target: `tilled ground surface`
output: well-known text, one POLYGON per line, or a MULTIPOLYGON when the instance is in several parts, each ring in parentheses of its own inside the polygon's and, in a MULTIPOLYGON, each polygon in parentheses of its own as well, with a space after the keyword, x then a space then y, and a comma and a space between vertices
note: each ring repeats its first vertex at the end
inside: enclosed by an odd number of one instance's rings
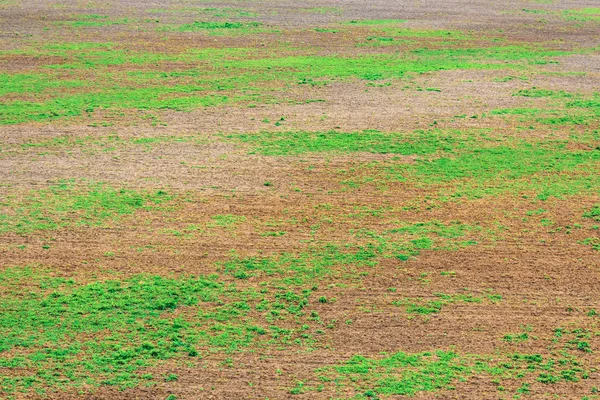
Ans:
POLYGON ((600 399, 600 51, 600 9, 595 1, 288 1, 64 2, 0 0, 0 398, 103 399, 375 399, 411 397, 417 399, 600 399))

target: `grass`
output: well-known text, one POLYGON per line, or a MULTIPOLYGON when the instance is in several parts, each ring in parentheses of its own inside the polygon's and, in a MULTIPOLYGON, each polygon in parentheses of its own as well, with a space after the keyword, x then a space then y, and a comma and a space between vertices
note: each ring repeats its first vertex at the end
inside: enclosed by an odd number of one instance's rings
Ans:
POLYGON ((173 310, 181 306, 197 304, 199 297, 211 302, 223 287, 211 279, 200 279, 176 281, 159 277, 138 276, 128 280, 99 282, 85 285, 69 286, 58 286, 51 295, 31 294, 22 299, 2 298, 0 326, 2 333, 0 348, 3 353, 12 350, 10 358, 2 358, 2 362, 37 371, 32 375, 2 378, 2 387, 6 394, 24 386, 59 387, 70 382, 82 383, 129 386, 141 380, 135 371, 150 364, 150 360, 167 359, 177 354, 189 354, 198 338, 189 336, 190 324, 180 318, 169 316, 173 310))
POLYGON ((593 125, 600 114, 600 98, 598 92, 585 96, 581 94, 562 91, 556 91, 536 88, 520 90, 513 95, 532 98, 542 98, 550 100, 550 108, 523 108, 492 110, 490 115, 521 115, 521 122, 534 122, 549 125, 593 125))
MULTIPOLYGON (((1 379, 1 391, 7 394, 33 389, 49 395, 57 389, 80 385, 132 387, 154 378, 143 372, 149 367, 168 359, 202 360, 201 348, 211 351, 238 351, 254 344, 259 337, 267 337, 277 341, 285 339, 292 332, 276 326, 265 328, 248 321, 246 317, 253 308, 272 317, 271 324, 282 316, 281 312, 286 310, 292 315, 300 315, 309 302, 311 290, 305 290, 300 294, 290 291, 276 292, 273 302, 255 292, 242 292, 219 282, 216 276, 167 278, 139 274, 125 279, 79 284, 67 279, 55 277, 42 270, 13 268, 1 271, 0 281, 9 287, 28 281, 30 292, 19 299, 9 295, 0 296, 0 333, 0 352, 11 355, 0 358, 0 366, 34 371, 33 375, 14 375, 1 379), (193 312, 177 313, 177 310, 199 310, 195 317, 193 312), (233 316, 239 322, 231 323, 233 316)), ((438 351, 412 354, 401 352, 378 358, 355 356, 341 364, 316 370, 320 381, 340 387, 351 386, 359 396, 388 395, 412 396, 418 393, 450 389, 475 373, 505 379, 525 379, 533 375, 540 383, 553 384, 561 381, 576 382, 590 375, 575 356, 592 350, 584 339, 590 335, 584 331, 557 329, 554 336, 563 343, 562 359, 558 360, 535 354, 509 353, 503 356, 461 355, 452 351, 438 351)), ((302 383, 291 390, 292 394, 316 390, 302 383)), ((441 299, 457 299, 453 296, 442 295, 441 299)), ((165 376, 167 380, 175 380, 172 373, 165 376)), ((300 332, 311 328, 303 325, 300 332)))
POLYGON ((254 18, 259 15, 255 12, 240 8, 218 7, 180 7, 168 9, 164 8, 147 10, 147 12, 155 14, 180 14, 205 15, 214 18, 250 17, 254 18))
POLYGON ((123 389, 155 382, 157 377, 148 376, 147 369, 172 359, 194 364, 199 363, 205 353, 229 353, 250 350, 259 346, 292 346, 309 347, 314 344, 304 309, 309 303, 312 289, 283 288, 278 290, 242 290, 219 281, 218 275, 169 277, 149 275, 140 275, 82 283, 53 276, 51 272, 36 268, 11 268, 0 271, 0 282, 7 288, 28 284, 28 292, 16 297, 11 293, 0 295, 0 367, 15 368, 15 373, 0 378, 0 393, 6 395, 34 390, 47 395, 70 388, 113 386, 123 389), (304 323, 298 328, 285 327, 287 317, 304 319, 304 323))
POLYGON ((594 297, 591 283, 573 290, 557 265, 578 264, 578 282, 593 282, 590 260, 599 249, 600 204, 599 95, 589 85, 592 72, 573 72, 599 48, 582 48, 598 17, 597 8, 500 14, 518 18, 494 29, 456 30, 428 22, 437 12, 418 20, 384 19, 348 21, 351 9, 301 4, 291 8, 250 4, 246 10, 201 4, 145 10, 152 18, 116 14, 101 5, 81 4, 78 10, 55 4, 50 15, 38 15, 33 32, 13 21, 0 61, 8 67, 0 75, 0 125, 32 124, 5 128, 0 154, 7 169, 33 170, 58 159, 102 168, 92 175, 110 174, 139 155, 158 169, 171 168, 169 186, 190 188, 181 194, 157 186, 158 177, 133 173, 131 187, 82 179, 52 180, 34 187, 8 179, 1 184, 0 227, 2 262, 0 281, 0 398, 98 396, 107 391, 129 395, 161 391, 163 398, 178 399, 177 389, 193 381, 192 397, 227 397, 234 392, 254 396, 267 386, 278 397, 379 399, 397 397, 459 397, 483 390, 492 397, 517 398, 580 393, 591 398, 599 391, 588 382, 597 374, 598 312, 580 299, 594 297), (519 293, 505 285, 533 256, 545 258, 540 267, 525 271, 535 283, 519 293), (267 381, 211 382, 211 375, 238 375, 258 360, 267 381), (459 326, 465 310, 484 321, 492 318, 506 328, 497 332, 483 324, 459 326), (514 327, 509 316, 515 307, 528 312, 528 326, 514 327), (382 130, 342 127, 353 121, 373 121, 382 130), (389 333, 406 337, 410 347, 390 346, 389 333), (123 237, 110 243, 96 236, 108 230, 123 237), (558 310, 547 324, 539 310, 558 310), (85 242, 85 251, 57 251, 85 242), (342 111, 363 112, 369 113, 346 120, 342 111), (571 34, 543 34, 551 27, 571 34), (323 368, 306 371, 306 360, 323 368), (358 347, 366 331, 369 346, 358 347), (462 338, 451 342, 452 327, 462 338), (393 107, 410 113, 395 116, 393 107), (493 261, 498 269, 481 268, 493 261))
POLYGON ((310 246, 307 251, 296 253, 281 253, 268 256, 240 258, 234 255, 232 259, 223 263, 224 272, 238 279, 246 279, 258 277, 272 277, 287 284, 304 284, 312 280, 337 275, 339 267, 356 267, 360 268, 376 266, 381 259, 390 258, 405 261, 417 256, 424 250, 456 250, 463 247, 476 244, 474 241, 464 240, 466 236, 479 228, 458 223, 447 225, 434 221, 427 223, 417 223, 379 233, 364 228, 354 231, 355 241, 343 245, 332 243, 320 243, 310 246))
POLYGON ((10 74, 2 73, 0 76, 0 96, 5 96, 9 94, 41 93, 57 89, 58 88, 81 88, 89 85, 89 83, 82 80, 56 80, 46 74, 10 74))
POLYGON ((600 8, 589 7, 589 8, 576 9, 566 10, 562 11, 561 17, 566 20, 570 21, 585 22, 600 22, 600 8))
POLYGON ((407 22, 406 20, 398 19, 372 19, 370 20, 352 20, 347 22, 347 24, 351 25, 362 26, 368 26, 389 25, 394 25, 403 23, 407 22))
MULTIPOLYGON (((41 103, 14 101, 4 107, 0 116, 4 124, 15 124, 25 122, 53 120, 68 117, 74 117, 93 112, 98 109, 115 109, 132 108, 142 110, 154 110, 169 109, 183 111, 192 109, 196 107, 207 107, 225 104, 231 101, 227 96, 206 95, 165 98, 165 94, 176 93, 184 88, 150 88, 140 89, 116 88, 103 93, 85 94, 60 98, 41 103)), ((191 92, 196 91, 192 87, 191 92)))
POLYGON ((252 257, 242 258, 234 257, 223 264, 224 272, 238 279, 247 279, 253 277, 262 277, 275 276, 287 284, 304 284, 314 279, 333 274, 333 267, 342 266, 372 266, 376 264, 377 251, 370 247, 358 248, 343 247, 331 244, 317 247, 308 251, 297 254, 289 253, 276 254, 269 257, 252 257))
POLYGON ((217 227, 230 228, 234 229, 238 225, 246 220, 246 217, 242 216, 238 216, 229 214, 223 215, 216 215, 212 217, 212 221, 209 225, 209 227, 217 227))
POLYGON ((124 188, 115 188, 102 183, 81 183, 73 181, 66 181, 42 190, 27 192, 20 197, 14 196, 8 196, 3 201, 0 216, 0 233, 13 233, 24 235, 37 231, 54 230, 66 227, 87 226, 101 226, 131 214, 139 210, 149 210, 156 209, 174 197, 163 191, 148 192, 144 190, 140 192, 124 188))
POLYGON ((584 218, 588 218, 593 220, 596 221, 600 221, 600 205, 594 205, 590 210, 586 211, 583 215, 584 218))
POLYGON ((519 385, 511 391, 516 395, 530 392, 530 382, 534 380, 546 385, 551 385, 561 382, 567 383, 589 378, 591 369, 582 364, 578 357, 582 353, 578 347, 588 348, 584 345, 576 346, 571 344, 580 332, 560 330, 568 335, 554 341, 560 340, 560 355, 547 357, 541 355, 507 351, 491 355, 477 354, 463 354, 450 350, 437 350, 419 353, 398 352, 376 356, 355 355, 343 362, 315 370, 314 374, 320 384, 316 387, 302 381, 290 390, 291 394, 318 392, 352 395, 357 399, 373 399, 391 396, 401 396, 412 397, 418 394, 433 392, 441 395, 445 392, 457 389, 468 382, 472 376, 495 383, 499 392, 508 390, 500 384, 519 385))
POLYGON ((328 381, 334 380, 342 384, 349 381, 359 382, 359 385, 371 381, 369 386, 362 387, 358 390, 360 398, 374 398, 379 395, 395 395, 412 396, 420 392, 429 392, 436 391, 450 387, 455 380, 465 375, 470 375, 467 365, 461 365, 461 359, 453 352, 438 351, 434 353, 426 353, 408 354, 401 351, 380 359, 374 359, 361 356, 354 356, 343 364, 322 370, 316 371, 325 376, 328 381), (332 379, 327 375, 333 375, 332 379))
MULTIPOLYGON (((32 151, 37 152, 40 157, 55 152, 66 152, 76 150, 80 151, 86 154, 93 154, 97 152, 111 152, 120 149, 126 149, 134 147, 142 147, 145 149, 150 149, 168 143, 180 143, 201 144, 205 142, 204 138, 197 136, 163 136, 145 137, 123 138, 118 135, 113 133, 108 135, 89 135, 80 137, 67 135, 57 136, 49 140, 33 141, 2 147, 6 154, 12 154, 32 151)), ((152 125, 156 127, 157 123, 150 114, 148 119, 153 120, 152 125)))
POLYGON ((545 89, 540 89, 535 87, 533 88, 520 90, 513 95, 516 96, 529 97, 538 98, 542 97, 551 98, 569 98, 573 97, 573 94, 563 91, 557 91, 545 89))
POLYGON ((266 32, 275 32, 275 30, 270 30, 262 28, 263 24, 260 22, 241 22, 235 21, 231 22, 225 21, 226 22, 212 21, 196 21, 189 24, 184 24, 163 29, 179 32, 205 32, 212 36, 226 35, 234 32, 238 35, 246 35, 251 33, 266 32))
POLYGON ((397 181, 412 183, 420 187, 443 187, 440 193, 443 198, 478 198, 497 195, 509 192, 545 200, 551 197, 563 197, 592 191, 597 181, 595 172, 600 158, 600 153, 593 149, 570 150, 565 141, 533 141, 511 140, 505 143, 501 140, 494 145, 491 141, 488 146, 481 141, 479 145, 463 146, 427 157, 421 157, 413 164, 388 162, 374 163, 364 167, 368 171, 380 171, 374 180, 380 184, 397 181))
MULTIPOLYGON (((561 197, 592 190, 597 180, 593 173, 600 158, 600 152, 592 149, 569 150, 567 141, 541 141, 494 138, 478 132, 431 131, 415 131, 410 134, 386 133, 375 131, 353 132, 288 132, 229 135, 224 138, 248 144, 252 153, 275 156, 294 156, 310 153, 333 153, 346 154, 354 152, 363 152, 384 154, 419 155, 415 163, 390 161, 367 164, 364 169, 370 172, 369 179, 380 184, 397 181, 413 183, 421 187, 445 185, 445 196, 475 198, 504 193, 508 191, 528 193, 541 199, 552 197, 561 197)), ((363 184, 359 181, 346 179, 345 183, 350 187, 357 187, 363 184)))
POLYGON ((344 154, 358 152, 411 155, 416 154, 430 154, 460 143, 460 138, 449 135, 429 134, 413 134, 391 133, 370 130, 359 132, 340 132, 336 131, 320 132, 264 132, 256 134, 247 134, 229 135, 223 136, 227 139, 251 145, 251 153, 274 156, 280 156, 301 155, 307 153, 325 153, 329 152, 344 154))
POLYGON ((462 294, 450 295, 442 293, 434 293, 434 300, 421 299, 412 299, 408 298, 394 301, 391 303, 396 306, 404 307, 406 312, 409 314, 417 314, 426 315, 439 313, 443 307, 451 304, 462 303, 482 303, 485 298, 493 302, 497 302, 501 300, 502 296, 494 294, 488 294, 482 297, 469 294, 462 294))
MULTIPOLYGON (((177 356, 186 357, 198 357, 194 346, 203 341, 210 341, 217 345, 224 342, 225 336, 231 341, 225 346, 234 348, 248 340, 244 330, 240 332, 226 329, 212 336, 205 332, 196 330, 190 322, 172 314, 175 309, 213 301, 224 291, 223 285, 210 278, 203 278, 174 280, 155 276, 137 276, 121 281, 109 281, 78 285, 56 285, 51 294, 31 293, 19 299, 3 297, 0 301, 1 316, 0 321, 0 352, 11 354, 1 358, 2 364, 34 372, 1 378, 2 392, 9 393, 26 388, 44 389, 86 385, 115 385, 123 388, 139 385, 143 379, 137 371, 157 362, 177 356)), ((5 283, 11 283, 10 274, 5 271, 3 277, 5 283)), ((29 270, 32 275, 38 273, 29 270)))
MULTIPOLYGON (((323 294, 313 296, 322 280, 343 272, 343 279, 351 279, 353 268, 375 266, 380 259, 396 255, 399 251, 416 255, 420 251, 444 248, 474 229, 459 223, 447 224, 434 221, 414 224, 401 224, 395 229, 380 235, 363 229, 355 233, 357 240, 366 243, 352 246, 326 245, 313 247, 307 252, 278 254, 268 257, 240 258, 233 253, 230 259, 218 265, 217 271, 242 281, 256 276, 268 284, 259 290, 225 283, 219 275, 170 277, 149 275, 137 275, 83 282, 62 278, 42 269, 26 268, 4 269, 0 277, 3 287, 17 288, 27 282, 28 292, 16 298, 10 291, 0 295, 0 333, 4 334, 0 342, 0 366, 31 371, 26 374, 16 374, 1 379, 1 390, 5 395, 34 390, 49 394, 72 387, 116 386, 123 389, 153 382, 160 377, 148 377, 147 369, 171 359, 194 364, 200 362, 203 354, 248 351, 265 346, 272 348, 300 347, 309 349, 318 346, 314 325, 325 324, 309 307, 317 301, 323 308, 336 300, 323 294), (289 328, 290 320, 298 321, 299 327, 289 328)), ((19 225, 11 221, 10 228, 19 233, 82 224, 96 225, 142 209, 152 209, 171 199, 168 195, 116 190, 103 184, 76 185, 72 182, 66 182, 41 193, 30 194, 19 203, 19 225)), ((243 216, 225 214, 213 216, 209 225, 215 228, 233 229, 246 220, 243 216)), ((360 212, 347 218, 362 218, 360 212)))
POLYGON ((442 157, 420 163, 414 170, 419 179, 424 179, 429 182, 446 182, 461 179, 468 179, 483 183, 492 179, 505 180, 514 180, 542 172, 549 173, 566 171, 575 169, 583 165, 596 163, 600 159, 600 155, 595 151, 569 151, 563 143, 549 144, 543 147, 538 144, 520 143, 515 146, 501 146, 468 150, 457 157, 442 157))
POLYGON ((338 7, 311 7, 309 8, 302 8, 301 11, 303 12, 319 14, 329 14, 338 15, 342 14, 343 10, 342 8, 338 7))
POLYGON ((522 9, 523 12, 532 14, 547 15, 552 15, 557 16, 562 19, 566 21, 572 21, 580 23, 583 22, 596 22, 600 21, 600 8, 588 7, 589 8, 574 9, 570 9, 559 11, 551 11, 535 9, 522 9))
POLYGON ((391 45, 393 41, 398 44, 405 44, 410 45, 415 43, 410 41, 425 40, 431 42, 444 41, 440 44, 460 44, 464 45, 472 43, 473 38, 470 34, 460 31, 429 29, 420 29, 402 28, 389 24, 373 27, 373 35, 367 37, 367 41, 375 41, 369 45, 376 46, 380 46, 391 45))
MULTIPOLYGON (((14 96, 0 108, 0 124, 13 124, 36 121, 44 121, 89 115, 96 109, 190 110, 205 107, 254 101, 262 103, 286 100, 285 88, 298 83, 312 82, 323 83, 356 79, 369 82, 390 79, 401 79, 413 74, 447 70, 479 70, 525 68, 532 64, 545 64, 550 58, 570 53, 527 46, 489 46, 474 48, 415 49, 393 54, 360 54, 353 56, 331 55, 317 56, 312 48, 286 49, 280 54, 272 49, 238 48, 192 50, 177 54, 162 52, 147 52, 119 47, 111 43, 65 43, 36 45, 28 50, 6 51, 3 56, 18 55, 64 57, 64 62, 45 65, 46 69, 54 73, 0 74, 0 81, 6 81, 1 92, 14 96), (95 77, 86 81, 70 78, 85 73, 95 77), (132 66, 125 72, 112 71, 111 66, 132 66), (160 67, 174 63, 179 67, 167 71, 160 67), (39 100, 30 98, 30 94, 44 94, 39 100), (66 80, 63 71, 70 71, 66 80)), ((230 31, 244 32, 262 28, 258 22, 197 21, 168 29, 183 32, 205 31, 214 34, 230 31)), ((391 33, 416 40, 438 37, 464 38, 459 32, 401 29, 391 33)), ((100 16, 82 22, 103 23, 108 20, 100 16)), ((390 21, 376 26, 389 28, 390 21)))
POLYGON ((60 21, 56 23, 60 25, 64 25, 76 28, 85 27, 106 27, 114 25, 126 25, 131 22, 135 21, 128 18, 121 18, 115 19, 104 15, 90 14, 81 14, 74 16, 74 20, 70 21, 60 21))
POLYGON ((600 251, 600 238, 596 237, 590 237, 581 241, 580 243, 591 247, 593 250, 600 251))

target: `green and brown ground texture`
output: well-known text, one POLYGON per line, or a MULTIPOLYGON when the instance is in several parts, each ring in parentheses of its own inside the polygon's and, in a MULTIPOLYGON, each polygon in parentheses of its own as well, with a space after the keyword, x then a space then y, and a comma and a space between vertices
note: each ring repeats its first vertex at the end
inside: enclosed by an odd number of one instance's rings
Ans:
POLYGON ((264 0, 230 1, 0 1, 0 399, 218 399, 600 399, 600 9, 594 0, 425 1, 374 0, 365 2, 264 0))

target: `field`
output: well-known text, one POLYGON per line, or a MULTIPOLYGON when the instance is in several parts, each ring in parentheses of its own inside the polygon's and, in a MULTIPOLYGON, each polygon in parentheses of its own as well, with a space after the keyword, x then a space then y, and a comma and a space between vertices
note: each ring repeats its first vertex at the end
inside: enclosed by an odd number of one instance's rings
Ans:
POLYGON ((600 400, 600 4, 592 0, 421 1, 259 0, 100 1, 0 0, 0 399, 573 399, 600 400))

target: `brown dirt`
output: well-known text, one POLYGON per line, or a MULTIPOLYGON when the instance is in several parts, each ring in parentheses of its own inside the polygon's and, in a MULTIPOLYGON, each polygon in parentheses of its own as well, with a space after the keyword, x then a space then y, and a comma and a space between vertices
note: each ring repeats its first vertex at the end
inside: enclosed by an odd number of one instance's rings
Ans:
MULTIPOLYGON (((506 228, 495 235, 472 233, 478 244, 455 251, 425 251, 408 263, 386 258, 359 280, 321 281, 319 291, 338 301, 314 306, 324 320, 339 321, 316 352, 267 348, 233 354, 209 353, 191 368, 173 359, 150 369, 154 374, 177 373, 178 381, 122 391, 107 387, 49 394, 54 399, 164 399, 171 393, 179 399, 288 399, 296 381, 315 382, 314 369, 343 362, 356 353, 376 357, 382 352, 417 352, 454 348, 458 353, 492 354, 499 349, 509 351, 501 337, 530 325, 541 340, 520 344, 519 351, 546 353, 553 328, 572 325, 598 331, 598 320, 585 316, 586 311, 599 308, 600 254, 579 242, 596 233, 580 215, 600 200, 599 195, 577 196, 542 204, 554 224, 546 227, 526 212, 540 207, 540 202, 509 193, 498 197, 442 203, 432 200, 438 189, 421 189, 408 183, 393 183, 385 192, 369 186, 347 191, 340 170, 352 170, 369 162, 389 160, 393 156, 358 153, 347 155, 308 154, 295 157, 272 157, 250 154, 248 148, 223 139, 220 135, 264 131, 356 131, 366 129, 400 132, 436 127, 458 129, 489 129, 492 136, 568 139, 572 134, 596 130, 598 125, 519 131, 520 122, 510 118, 454 118, 458 115, 479 116, 495 108, 548 107, 548 100, 511 96, 519 90, 534 87, 590 94, 597 91, 600 77, 598 54, 563 57, 559 63, 540 67, 541 72, 507 82, 495 81, 510 74, 506 71, 444 71, 419 75, 386 87, 366 87, 364 82, 336 82, 323 87, 276 88, 292 100, 322 99, 326 101, 307 104, 267 104, 250 108, 237 105, 201 109, 186 113, 171 111, 154 112, 166 126, 153 126, 140 117, 150 112, 124 111, 122 116, 99 110, 91 117, 0 127, 0 199, 47 187, 62 179, 101 181, 117 186, 153 190, 164 189, 183 198, 172 212, 140 212, 97 228, 71 227, 55 231, 0 235, 0 262, 3 267, 31 265, 52 270, 57 276, 76 277, 79 282, 141 274, 213 274, 234 248, 241 256, 304 251, 308 241, 340 243, 359 241, 348 232, 363 227, 378 231, 394 227, 396 222, 459 221, 492 230, 498 223, 506 228), (391 302, 404 297, 432 299, 434 293, 460 293, 466 288, 478 295, 490 289, 504 298, 498 304, 451 304, 438 314, 412 318, 391 302), (125 144, 106 152, 97 142, 80 146, 36 148, 20 146, 61 137, 102 139, 116 132, 124 140, 159 137, 194 137, 191 142, 163 142, 149 146, 125 144), (168 234, 194 224, 206 227, 215 214, 243 215, 248 219, 235 229, 209 228, 186 239, 168 234), (384 217, 348 217, 360 207, 390 208, 384 217), (260 236, 267 230, 287 231, 283 237, 260 236), (113 126, 90 127, 91 122, 110 122, 113 126), (271 220, 284 221, 276 228, 267 227, 271 220), (231 356, 235 369, 222 365, 231 356), (322 223, 317 233, 311 234, 311 226, 322 223), (283 116, 286 120, 280 127, 272 124, 283 116), (441 92, 417 90, 428 87, 439 88, 441 92), (442 276, 442 271, 455 271, 455 276, 442 276), (319 207, 330 203, 332 211, 319 207)), ((354 35, 315 35, 310 28, 353 19, 408 19, 407 27, 472 30, 476 33, 500 33, 509 41, 552 44, 569 49, 597 45, 598 25, 584 24, 580 27, 556 17, 522 13, 523 8, 555 10, 598 6, 594 1, 581 0, 549 4, 515 0, 498 2, 469 0, 392 2, 381 0, 359 2, 323 1, 306 3, 285 1, 202 2, 202 7, 245 7, 257 12, 266 24, 291 29, 287 34, 263 34, 250 37, 214 37, 180 34, 161 42, 159 33, 118 26, 80 31, 78 40, 111 41, 124 46, 147 46, 155 51, 178 51, 188 48, 292 45, 303 43, 318 47, 320 54, 356 54, 354 35), (298 10, 309 7, 340 7, 340 14, 312 13, 298 10)), ((166 7, 162 1, 61 2, 60 7, 49 1, 25 1, 17 3, 1 2, 0 50, 11 50, 73 34, 69 28, 42 29, 73 14, 100 14, 115 17, 150 18, 149 9, 166 7)), ((450 391, 418 394, 414 399, 507 399, 486 377, 473 377, 450 391)), ((530 398, 580 399, 600 384, 600 375, 594 371, 586 381, 548 386, 532 381, 530 398)), ((0 67, 4 73, 27 73, 59 60, 18 55, 0 55, 0 67)), ((580 355, 587 366, 599 365, 600 340, 597 332, 590 340, 594 353, 580 355)), ((313 392, 292 398, 307 399, 350 397, 355 393, 313 392)), ((189 23, 198 17, 182 13, 159 17, 174 23, 189 23)), ((261 279, 251 278, 238 285, 256 286, 261 279)), ((15 372, 0 367, 0 378, 15 372)), ((179 2, 178 6, 198 6, 198 2, 179 2)), ((38 398, 32 394, 18 394, 16 398, 38 398)), ((415 157, 404 157, 401 162, 414 163, 415 157)))

